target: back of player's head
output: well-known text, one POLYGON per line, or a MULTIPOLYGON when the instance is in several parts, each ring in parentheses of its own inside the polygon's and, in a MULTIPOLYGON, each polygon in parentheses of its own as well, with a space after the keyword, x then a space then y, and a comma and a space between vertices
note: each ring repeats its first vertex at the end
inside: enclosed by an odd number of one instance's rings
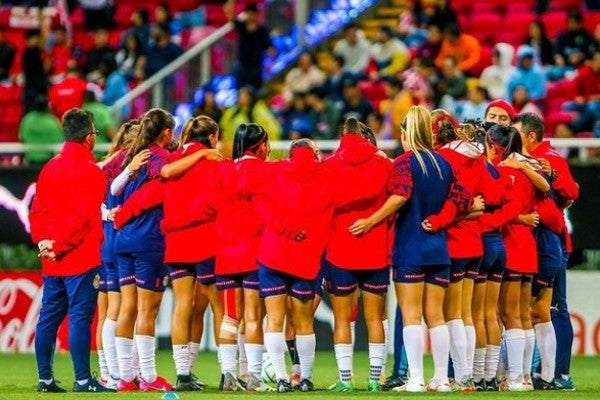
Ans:
POLYGON ((316 159, 319 159, 320 152, 317 146, 313 140, 306 138, 300 138, 302 139, 295 140, 291 143, 289 151, 289 158, 293 158, 296 153, 298 153, 299 149, 307 149, 311 151, 314 155, 316 159))
POLYGON ((182 130, 180 143, 181 145, 193 141, 204 145, 209 148, 214 148, 216 141, 211 142, 210 135, 218 135, 219 131, 219 126, 213 119, 207 116, 201 115, 202 116, 193 117, 187 120, 182 130))
POLYGON ((166 130, 172 130, 175 126, 175 121, 172 115, 168 112, 159 108, 153 108, 146 112, 140 119, 140 123, 139 132, 132 144, 129 152, 124 161, 124 166, 128 165, 136 154, 145 149, 150 145, 159 141, 166 130))
POLYGON ((402 143, 405 151, 409 150, 413 152, 424 174, 428 176, 428 170, 423 155, 427 156, 437 171, 441 179, 443 178, 441 168, 435 159, 431 150, 433 146, 432 121, 430 112, 424 106, 412 106, 409 110, 401 125, 402 135, 402 143))
POLYGON ((501 154, 501 159, 504 159, 513 153, 522 153, 522 141, 519 132, 513 127, 504 125, 496 124, 489 129, 486 134, 486 144, 491 147, 494 147, 499 154, 501 154))
POLYGON ((342 127, 342 134, 355 134, 360 136, 372 143, 374 145, 376 145, 376 140, 374 132, 365 124, 360 121, 354 117, 349 117, 344 123, 342 127))
POLYGON ((243 157, 246 152, 253 154, 255 154, 261 144, 268 141, 268 134, 261 125, 254 123, 242 123, 235 131, 233 142, 233 159, 235 160, 243 157))
POLYGON ((132 119, 122 124, 116 134, 113 140, 113 145, 106 157, 107 158, 111 156, 118 151, 122 149, 126 149, 130 147, 139 132, 139 119, 132 119))
POLYGON ((528 112, 517 115, 513 121, 513 124, 521 123, 521 131, 526 134, 533 132, 535 135, 537 142, 542 142, 544 135, 544 123, 541 118, 537 115, 533 113, 528 112))
POLYGON ((62 118, 62 122, 65 140, 71 142, 83 143, 87 135, 94 133, 93 120, 93 115, 88 111, 77 108, 72 108, 65 113, 62 118))
POLYGON ((458 130, 460 126, 454 118, 450 114, 446 113, 441 113, 433 119, 432 128, 432 132, 436 146, 441 146, 451 142, 459 139, 459 134, 458 130))

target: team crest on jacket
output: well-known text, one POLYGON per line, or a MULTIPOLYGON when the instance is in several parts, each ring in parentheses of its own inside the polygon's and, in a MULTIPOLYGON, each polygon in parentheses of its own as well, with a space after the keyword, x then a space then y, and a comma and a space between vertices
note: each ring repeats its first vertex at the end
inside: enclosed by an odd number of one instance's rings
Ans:
POLYGON ((94 276, 93 285, 93 286, 95 289, 99 289, 100 285, 100 274, 98 273, 94 276))

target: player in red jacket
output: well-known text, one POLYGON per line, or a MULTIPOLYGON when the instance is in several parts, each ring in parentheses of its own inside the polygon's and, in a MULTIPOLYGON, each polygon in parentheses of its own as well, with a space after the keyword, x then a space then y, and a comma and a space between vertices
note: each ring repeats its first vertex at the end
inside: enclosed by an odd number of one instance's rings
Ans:
POLYGON ((292 389, 287 374, 284 359, 285 347, 284 322, 286 314, 286 303, 289 295, 292 303, 292 317, 296 333, 296 341, 301 370, 300 391, 314 391, 312 376, 316 344, 313 326, 313 300, 315 292, 315 280, 320 269, 321 259, 328 239, 333 209, 334 190, 332 175, 321 165, 318 149, 311 140, 301 139, 292 143, 290 151, 290 159, 270 165, 265 175, 263 190, 265 196, 264 225, 258 252, 260 294, 265 300, 267 323, 264 341, 277 375, 279 392, 288 392, 292 389))
POLYGON ((387 199, 386 187, 392 171, 392 165, 385 155, 381 155, 377 147, 370 143, 363 133, 366 127, 354 118, 349 118, 344 125, 340 146, 333 155, 323 163, 331 172, 335 180, 336 187, 334 213, 331 233, 327 245, 325 264, 328 276, 328 287, 335 320, 334 333, 334 345, 340 380, 337 384, 337 390, 351 390, 353 348, 350 326, 354 305, 355 293, 358 289, 362 294, 364 313, 368 333, 370 368, 369 391, 379 391, 379 382, 386 353, 382 312, 389 283, 390 229, 391 221, 376 226, 365 235, 357 236, 351 234, 348 229, 353 222, 376 211, 387 199))

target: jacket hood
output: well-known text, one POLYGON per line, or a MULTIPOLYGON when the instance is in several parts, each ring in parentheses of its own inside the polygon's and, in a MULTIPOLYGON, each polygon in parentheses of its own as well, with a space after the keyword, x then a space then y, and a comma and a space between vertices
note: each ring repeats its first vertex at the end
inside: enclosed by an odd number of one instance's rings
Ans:
POLYGON ((463 156, 467 157, 471 159, 477 159, 483 154, 484 150, 483 146, 479 143, 459 140, 448 143, 441 148, 452 150, 457 153, 463 156))
POLYGON ((341 137, 340 145, 336 152, 336 154, 342 162, 351 165, 356 165, 364 163, 378 153, 378 148, 373 145, 365 139, 356 134, 346 134, 341 137))
POLYGON ((504 68, 510 67, 511 66, 515 51, 514 47, 510 44, 501 42, 496 44, 494 48, 499 54, 498 61, 498 66, 504 68))
POLYGON ((523 60, 523 58, 528 57, 534 57, 535 52, 534 51, 533 47, 529 45, 520 45, 517 51, 517 58, 519 62, 523 60))

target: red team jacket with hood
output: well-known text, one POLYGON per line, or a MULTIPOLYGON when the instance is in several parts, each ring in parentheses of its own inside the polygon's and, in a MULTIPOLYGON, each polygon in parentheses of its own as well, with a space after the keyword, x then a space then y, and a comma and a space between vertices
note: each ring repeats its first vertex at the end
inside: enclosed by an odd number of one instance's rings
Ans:
POLYGON ((336 191, 334 195, 335 206, 331 233, 327 245, 326 259, 331 263, 339 268, 355 270, 382 269, 389 265, 390 248, 394 233, 390 231, 391 221, 385 221, 372 228, 368 233, 360 236, 352 235, 348 229, 356 220, 368 217, 380 208, 387 199, 387 184, 392 171, 392 164, 386 156, 380 154, 378 149, 365 139, 356 134, 345 134, 341 139, 340 145, 335 154, 323 163, 331 171, 336 184, 336 191))
POLYGON ((321 258, 328 241, 333 211, 333 200, 335 191, 333 177, 316 158, 309 148, 296 148, 290 160, 269 164, 265 179, 264 191, 266 201, 264 225, 258 252, 258 260, 261 264, 274 270, 307 280, 315 280, 321 265, 321 258), (305 234, 305 238, 299 241, 295 240, 296 234, 302 230, 305 234))

